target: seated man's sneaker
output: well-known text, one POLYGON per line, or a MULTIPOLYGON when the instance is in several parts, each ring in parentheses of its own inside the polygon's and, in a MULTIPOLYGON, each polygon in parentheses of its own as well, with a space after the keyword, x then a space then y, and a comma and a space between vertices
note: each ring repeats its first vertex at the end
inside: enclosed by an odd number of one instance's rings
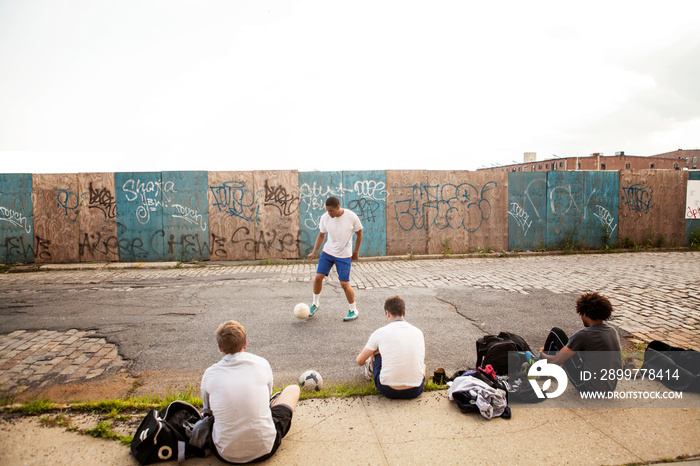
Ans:
POLYGON ((313 305, 310 308, 310 310, 309 317, 313 317, 316 312, 319 308, 319 306, 313 305))
POLYGON ((371 380, 373 379, 373 375, 372 358, 369 358, 366 362, 364 366, 364 370, 365 376, 367 380, 371 380))
POLYGON ((349 321, 353 320, 357 318, 359 314, 359 311, 353 311, 351 309, 343 320, 345 321, 349 321))

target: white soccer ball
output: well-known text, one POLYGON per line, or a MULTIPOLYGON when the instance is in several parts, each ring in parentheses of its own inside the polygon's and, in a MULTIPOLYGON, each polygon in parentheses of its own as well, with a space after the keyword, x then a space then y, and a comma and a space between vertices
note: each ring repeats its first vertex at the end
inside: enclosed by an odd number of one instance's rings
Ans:
POLYGON ((294 314, 297 318, 302 319, 306 319, 310 314, 310 309, 308 305, 304 303, 298 303, 294 308, 294 314))
POLYGON ((321 374, 314 370, 307 370, 300 376, 299 380, 299 384, 302 390, 307 391, 320 391, 323 383, 323 381, 321 374))

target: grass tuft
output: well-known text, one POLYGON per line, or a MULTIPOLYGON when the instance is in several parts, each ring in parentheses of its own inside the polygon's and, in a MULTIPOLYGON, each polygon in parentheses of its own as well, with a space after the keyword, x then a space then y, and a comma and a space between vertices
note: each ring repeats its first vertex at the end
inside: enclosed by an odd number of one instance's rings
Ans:
POLYGON ((45 413, 54 409, 54 403, 45 398, 41 398, 26 402, 21 406, 15 409, 14 411, 29 415, 37 416, 45 413))
POLYGON ((40 417, 40 421, 42 425, 49 427, 62 427, 67 428, 71 427, 72 423, 71 418, 67 416, 62 412, 54 416, 48 415, 40 417))
POLYGON ((132 436, 124 436, 119 434, 112 429, 112 423, 108 421, 100 421, 95 427, 90 429, 86 429, 82 431, 83 434, 92 436, 97 438, 101 438, 111 440, 118 440, 126 445, 130 445, 133 438, 132 436))
MULTIPOLYGON (((372 381, 365 382, 351 383, 342 383, 324 387, 318 391, 301 391, 300 400, 319 398, 350 397, 380 395, 372 381)), ((438 385, 427 380, 424 387, 424 392, 426 392, 446 389, 447 385, 438 385)), ((277 388, 274 390, 282 390, 277 388)))

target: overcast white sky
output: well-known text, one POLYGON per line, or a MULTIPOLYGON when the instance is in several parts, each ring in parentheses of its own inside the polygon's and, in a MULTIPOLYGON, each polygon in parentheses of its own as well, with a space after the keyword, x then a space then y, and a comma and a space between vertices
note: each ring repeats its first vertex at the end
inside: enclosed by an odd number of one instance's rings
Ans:
POLYGON ((385 1, 99 0, 0 0, 0 172, 65 173, 117 171, 296 169, 300 170, 433 169, 473 170, 483 165, 521 162, 524 152, 536 152, 538 160, 557 156, 588 155, 593 152, 651 155, 677 149, 700 148, 700 0, 600 1, 385 1))

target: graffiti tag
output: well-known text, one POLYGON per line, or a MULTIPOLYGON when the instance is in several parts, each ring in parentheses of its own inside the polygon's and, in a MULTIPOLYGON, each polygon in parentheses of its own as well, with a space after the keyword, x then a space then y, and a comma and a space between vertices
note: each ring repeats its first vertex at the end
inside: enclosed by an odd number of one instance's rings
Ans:
POLYGON ((29 224, 25 215, 20 212, 0 206, 0 221, 7 222, 12 225, 23 229, 27 233, 31 233, 32 225, 29 224))
POLYGON ((441 230, 448 229, 462 229, 468 232, 475 232, 481 227, 484 221, 490 218, 491 208, 489 192, 498 185, 494 180, 484 184, 480 189, 469 183, 437 185, 418 184, 411 186, 392 186, 396 219, 400 227, 405 231, 416 229, 423 229, 427 230, 433 227, 441 230))
POLYGON ((627 187, 622 187, 624 204, 630 211, 642 213, 649 213, 653 195, 653 190, 651 187, 647 188, 643 187, 639 184, 635 184, 627 187))

